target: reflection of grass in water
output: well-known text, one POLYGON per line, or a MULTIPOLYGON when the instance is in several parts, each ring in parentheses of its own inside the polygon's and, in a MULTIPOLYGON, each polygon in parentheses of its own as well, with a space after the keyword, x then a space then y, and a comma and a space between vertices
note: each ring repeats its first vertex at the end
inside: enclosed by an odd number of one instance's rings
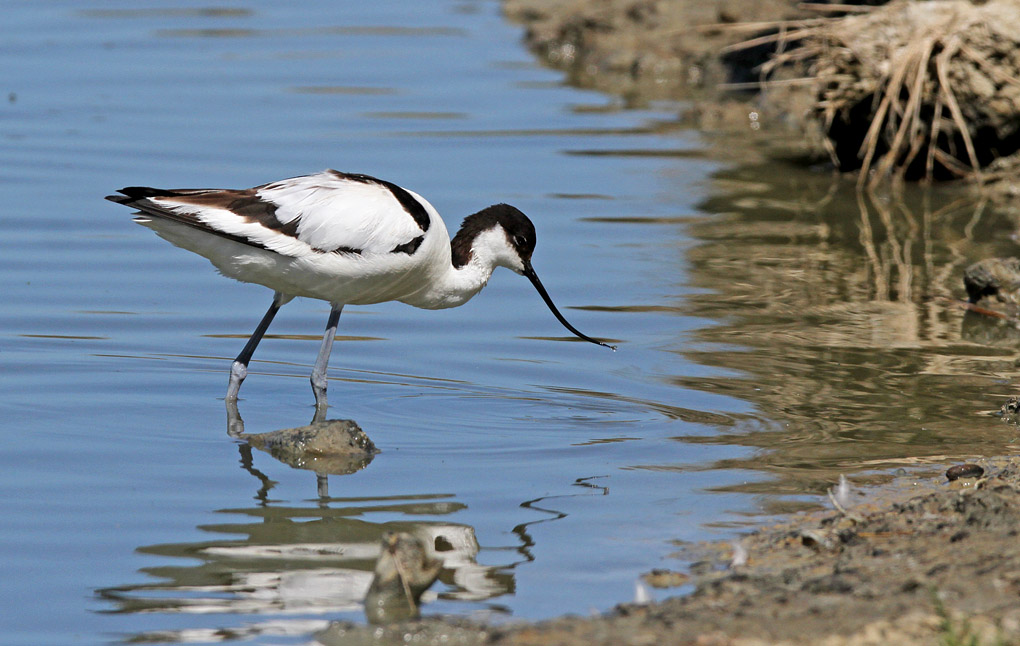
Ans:
MULTIPOLYGON (((980 316, 966 317, 955 299, 964 296, 962 272, 975 258, 1007 255, 1003 233, 1016 230, 1015 216, 994 206, 941 188, 907 189, 900 195, 857 194, 852 181, 802 169, 791 163, 753 161, 736 168, 721 169, 713 178, 713 191, 697 209, 716 216, 691 220, 683 226, 694 243, 685 243, 686 284, 692 293, 645 304, 636 294, 612 312, 620 317, 636 305, 644 316, 676 317, 686 329, 692 317, 710 322, 690 329, 682 344, 661 346, 707 368, 703 371, 660 368, 665 383, 713 397, 730 397, 753 403, 744 418, 731 413, 729 425, 710 421, 713 432, 675 432, 676 441, 700 451, 721 451, 715 459, 698 464, 682 457, 647 460, 639 468, 704 471, 738 469, 759 475, 711 491, 754 496, 764 513, 786 513, 824 502, 824 492, 839 475, 874 478, 895 469, 928 469, 947 456, 1008 454, 1015 449, 993 414, 1010 394, 992 375, 1016 376, 1016 329, 1001 327, 980 316), (721 453, 725 446, 747 448, 737 455, 721 453)), ((681 403, 701 410, 712 406, 687 397, 681 403)), ((934 627, 929 629, 928 643, 936 643, 934 627)))

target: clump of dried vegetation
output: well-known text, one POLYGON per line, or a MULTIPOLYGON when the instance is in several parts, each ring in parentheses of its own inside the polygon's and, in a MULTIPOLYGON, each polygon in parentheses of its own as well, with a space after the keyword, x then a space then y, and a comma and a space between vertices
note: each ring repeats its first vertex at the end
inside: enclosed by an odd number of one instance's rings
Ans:
POLYGON ((766 87, 777 71, 799 68, 803 75, 793 80, 811 87, 814 115, 824 131, 830 155, 841 170, 860 170, 861 184, 887 179, 927 179, 965 177, 981 180, 1008 166, 1001 161, 1008 156, 1020 157, 1020 2, 1013 0, 990 0, 981 4, 964 0, 897 0, 883 6, 803 5, 808 8, 845 14, 772 24, 773 33, 734 45, 734 49, 775 42, 778 49, 761 68, 766 87))

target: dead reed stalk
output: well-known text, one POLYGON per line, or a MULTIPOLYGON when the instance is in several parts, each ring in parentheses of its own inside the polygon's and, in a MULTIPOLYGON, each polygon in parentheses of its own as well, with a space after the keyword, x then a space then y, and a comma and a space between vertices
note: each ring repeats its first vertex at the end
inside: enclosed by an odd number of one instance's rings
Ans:
POLYGON ((797 65, 813 80, 814 107, 812 117, 820 122, 837 166, 845 170, 860 169, 859 183, 873 185, 888 178, 896 180, 964 176, 981 181, 983 169, 997 158, 1020 151, 1020 24, 1020 1, 994 0, 978 5, 965 0, 898 0, 887 5, 847 15, 771 25, 776 33, 739 42, 733 49, 775 42, 779 49, 760 70, 768 80, 778 69, 797 65))

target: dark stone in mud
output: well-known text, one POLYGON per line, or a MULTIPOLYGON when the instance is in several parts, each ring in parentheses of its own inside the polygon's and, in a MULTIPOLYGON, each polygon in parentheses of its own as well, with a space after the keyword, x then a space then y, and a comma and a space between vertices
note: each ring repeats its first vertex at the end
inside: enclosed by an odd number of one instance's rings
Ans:
POLYGON ((975 263, 965 269, 963 280, 970 303, 976 303, 984 297, 991 296, 1002 302, 1016 303, 1020 292, 1020 258, 1007 257, 986 259, 975 263))
POLYGON ((956 465, 947 469, 946 476, 949 481, 954 481, 963 478, 978 478, 982 477, 984 473, 984 469, 978 465, 967 463, 969 464, 956 465))
POLYGON ((300 427, 258 434, 240 436, 253 447, 267 452, 277 459, 293 467, 313 470, 319 473, 340 474, 352 473, 365 467, 378 451, 374 444, 353 420, 328 420, 300 427))

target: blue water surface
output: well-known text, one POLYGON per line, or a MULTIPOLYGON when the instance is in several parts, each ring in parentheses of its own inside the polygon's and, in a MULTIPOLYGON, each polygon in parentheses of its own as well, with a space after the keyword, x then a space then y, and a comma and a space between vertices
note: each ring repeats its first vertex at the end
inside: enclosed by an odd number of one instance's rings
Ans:
MULTIPOLYGON (((754 498, 710 491, 758 477, 738 470, 688 468, 746 454, 749 449, 676 441, 737 424, 751 405, 733 397, 677 384, 725 372, 689 362, 679 351, 707 321, 684 316, 687 234, 682 222, 705 197, 704 179, 720 165, 704 156, 696 133, 669 127, 675 106, 626 110, 605 96, 565 86, 562 75, 536 65, 494 0, 269 3, 251 0, 218 3, 18 0, 6 3, 0 27, 0 191, 4 195, 0 219, 0 405, 4 449, 0 454, 0 554, 3 606, 0 641, 11 644, 105 643, 131 639, 204 642, 245 639, 303 642, 330 619, 362 619, 359 605, 382 531, 399 528, 445 536, 453 555, 422 611, 500 620, 605 610, 632 597, 640 573, 662 565, 677 541, 729 536, 721 526, 757 509, 754 498), (561 328, 526 281, 502 269, 479 296, 463 307, 433 313, 394 303, 345 309, 330 367, 330 417, 355 419, 382 451, 365 469, 328 478, 328 496, 319 496, 315 474, 246 450, 227 435, 223 397, 229 364, 270 302, 270 290, 222 278, 205 260, 167 244, 102 197, 125 185, 245 187, 326 168, 373 174, 421 193, 443 214, 452 233, 462 217, 494 202, 510 202, 532 216, 539 233, 534 265, 565 314, 581 330, 620 345, 616 353, 575 340, 561 328)), ((308 377, 327 314, 326 303, 298 299, 284 308, 254 358, 239 408, 250 433, 304 425, 313 413, 308 377)))

